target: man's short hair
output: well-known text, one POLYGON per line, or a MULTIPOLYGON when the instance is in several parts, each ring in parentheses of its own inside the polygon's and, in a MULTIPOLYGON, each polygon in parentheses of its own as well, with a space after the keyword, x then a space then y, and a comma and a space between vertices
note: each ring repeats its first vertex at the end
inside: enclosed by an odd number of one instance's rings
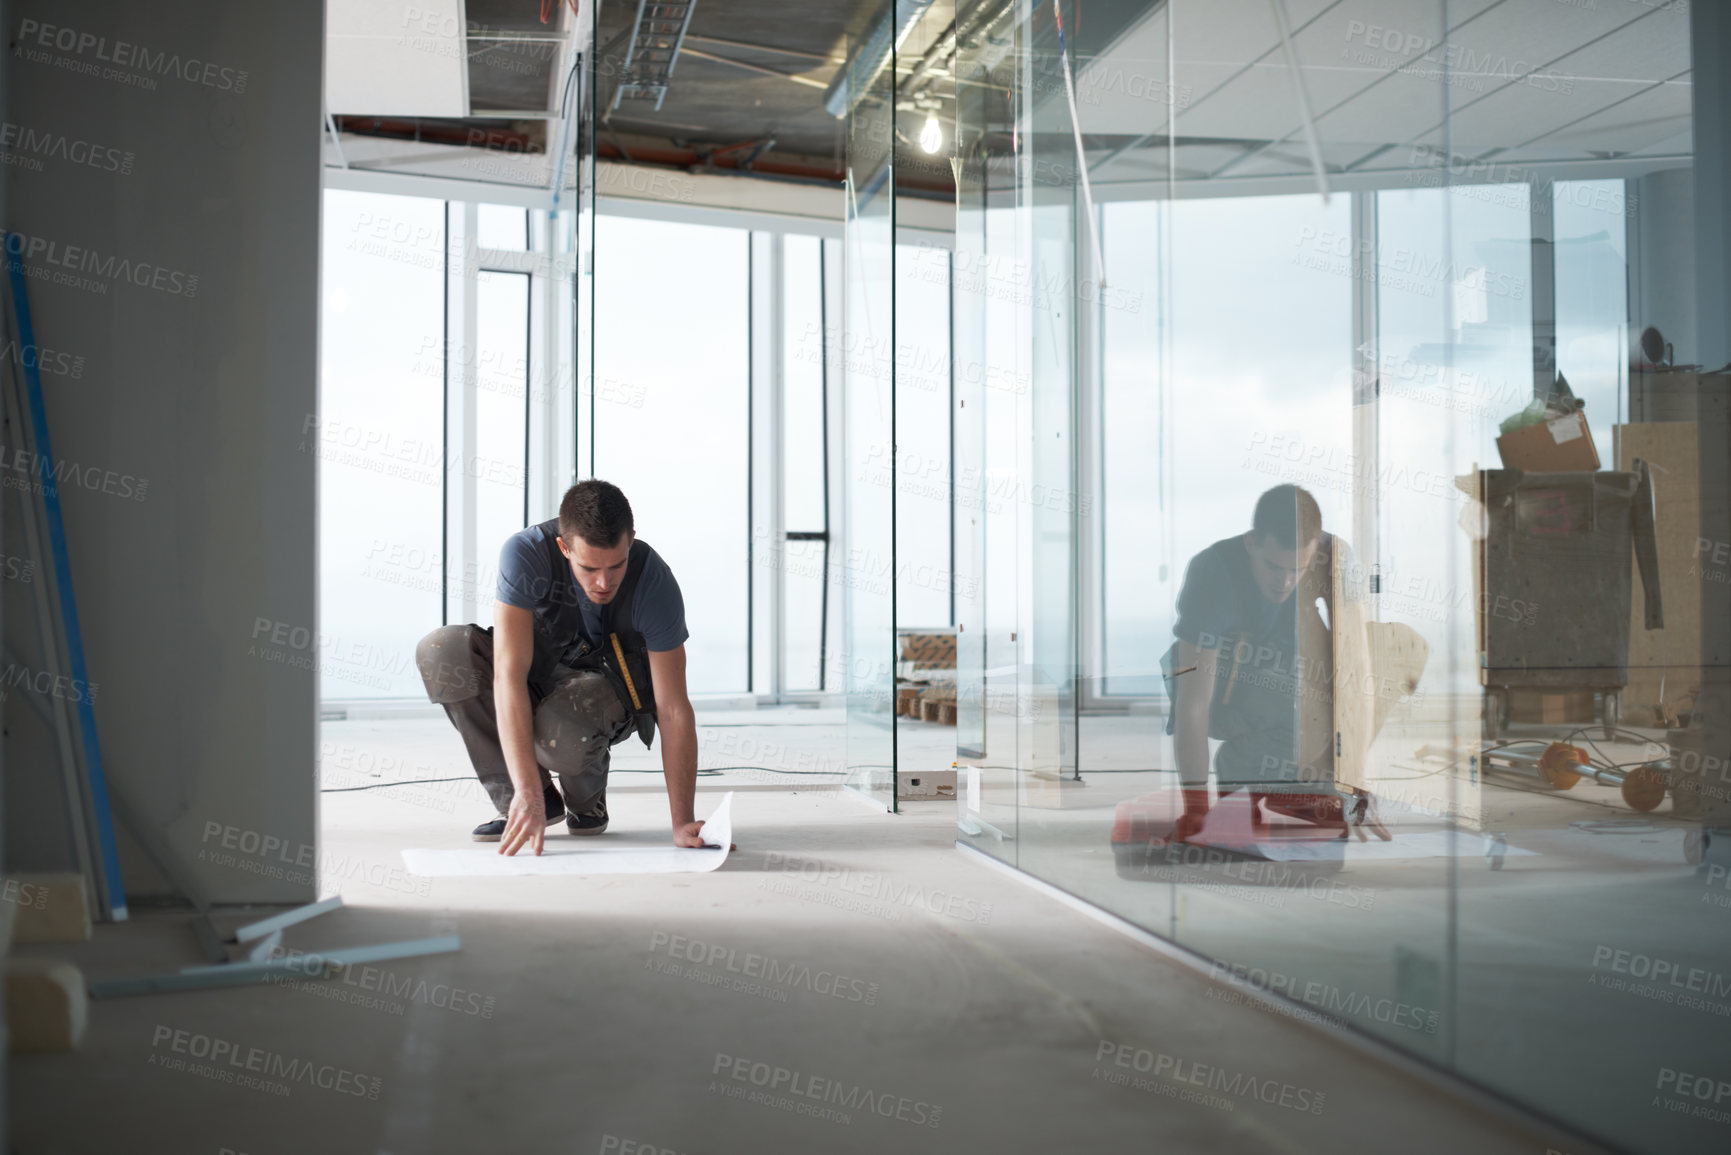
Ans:
POLYGON ((1313 496, 1303 488, 1290 484, 1283 484, 1270 489, 1260 496, 1255 508, 1252 530, 1257 537, 1270 540, 1279 548, 1297 550, 1319 540, 1322 530, 1321 512, 1313 496))
POLYGON ((622 491, 616 486, 604 480, 590 479, 579 482, 568 489, 561 502, 559 514, 559 533, 569 546, 574 546, 579 539, 593 547, 607 549, 615 548, 625 534, 634 534, 634 521, 631 506, 622 491))

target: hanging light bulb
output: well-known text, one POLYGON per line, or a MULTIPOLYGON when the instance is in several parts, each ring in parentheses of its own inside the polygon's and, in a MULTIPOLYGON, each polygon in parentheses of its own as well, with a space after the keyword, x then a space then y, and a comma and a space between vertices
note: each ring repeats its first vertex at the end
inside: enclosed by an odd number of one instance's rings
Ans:
POLYGON ((919 137, 919 143, 922 149, 929 154, 936 154, 943 147, 943 136, 941 128, 935 115, 929 114, 919 137))

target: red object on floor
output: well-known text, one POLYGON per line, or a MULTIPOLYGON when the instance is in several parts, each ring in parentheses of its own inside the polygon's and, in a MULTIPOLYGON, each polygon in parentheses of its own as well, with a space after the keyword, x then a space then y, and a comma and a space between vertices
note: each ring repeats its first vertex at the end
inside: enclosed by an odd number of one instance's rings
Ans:
POLYGON ((1234 789, 1210 808, 1206 791, 1167 788, 1118 804, 1110 839, 1115 849, 1154 849, 1175 842, 1192 842, 1256 856, 1259 842, 1324 842, 1341 840, 1349 832, 1342 797, 1335 795, 1254 792, 1245 788, 1234 789))

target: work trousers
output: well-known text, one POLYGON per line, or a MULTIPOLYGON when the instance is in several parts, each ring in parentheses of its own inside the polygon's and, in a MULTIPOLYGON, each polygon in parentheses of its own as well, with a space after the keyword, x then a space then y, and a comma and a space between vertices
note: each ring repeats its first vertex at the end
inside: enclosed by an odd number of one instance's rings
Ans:
MULTIPOLYGON (((634 733, 627 711, 604 672, 555 665, 545 681, 530 680, 528 687, 533 717, 533 742, 543 793, 556 773, 568 812, 581 814, 604 795, 610 761, 610 747, 634 733)), ((442 705, 463 740, 477 776, 501 815, 506 813, 514 793, 499 735, 493 688, 493 631, 476 625, 452 626, 432 630, 417 646, 416 659, 430 700, 442 705)))

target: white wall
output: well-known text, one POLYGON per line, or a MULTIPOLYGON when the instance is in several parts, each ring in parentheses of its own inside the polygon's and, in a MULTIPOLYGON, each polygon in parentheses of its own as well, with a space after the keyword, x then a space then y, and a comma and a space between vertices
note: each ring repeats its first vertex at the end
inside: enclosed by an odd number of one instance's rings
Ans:
MULTIPOLYGON (((65 486, 65 520, 108 776, 217 901, 303 900, 314 886, 290 877, 315 840, 316 692, 313 646, 269 643, 315 635, 315 441, 302 435, 316 402, 322 6, 315 3, 252 5, 193 0, 155 6, 110 0, 21 0, 10 5, 5 82, 9 124, 114 151, 92 166, 49 144, 38 171, 13 159, 4 169, 7 228, 51 244, 25 256, 33 269, 75 272, 86 284, 29 283, 39 345, 83 358, 80 375, 43 375, 55 451, 66 461, 130 479, 131 497, 65 486), (212 823, 235 842, 274 839, 271 858, 224 847, 212 823)), ((41 726, 17 701, 8 701, 7 867, 40 869, 69 861, 62 822, 46 800, 54 795, 51 762, 17 757, 41 726)), ((133 897, 168 889, 122 833, 123 868, 133 897)), ((35 611, 8 588, 7 619, 13 633, 29 629, 35 611)))

